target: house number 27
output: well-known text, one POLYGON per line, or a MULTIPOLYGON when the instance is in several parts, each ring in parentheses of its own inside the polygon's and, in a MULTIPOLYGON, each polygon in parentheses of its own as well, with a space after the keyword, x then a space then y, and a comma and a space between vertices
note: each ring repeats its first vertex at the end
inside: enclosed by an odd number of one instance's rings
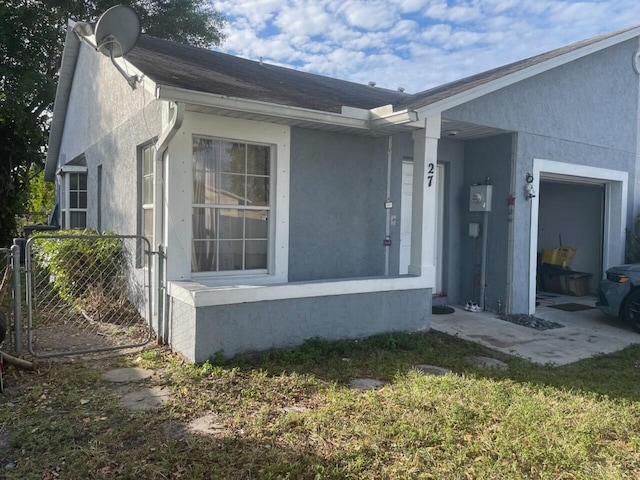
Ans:
POLYGON ((433 180, 434 176, 434 169, 435 167, 433 163, 429 163, 428 166, 428 187, 431 187, 432 185, 433 180))

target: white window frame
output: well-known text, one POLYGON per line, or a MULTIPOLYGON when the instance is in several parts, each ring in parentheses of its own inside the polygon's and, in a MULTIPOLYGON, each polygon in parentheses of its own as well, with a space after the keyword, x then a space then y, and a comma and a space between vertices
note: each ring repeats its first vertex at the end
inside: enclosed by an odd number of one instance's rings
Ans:
POLYGON ((167 219, 168 245, 179 245, 178 252, 167 258, 168 270, 173 272, 172 279, 193 279, 204 285, 215 287, 233 285, 263 285, 288 282, 289 246, 289 214, 290 144, 291 128, 287 126, 269 123, 224 117, 196 112, 186 112, 181 134, 175 137, 169 148, 169 156, 176 161, 168 161, 169 177, 172 181, 167 191, 167 219), (271 208, 270 237, 267 272, 261 274, 255 271, 191 272, 192 216, 193 181, 192 176, 192 136, 221 138, 246 143, 272 145, 271 183, 271 208))
POLYGON ((154 226, 154 193, 155 171, 155 156, 154 151, 155 147, 153 143, 148 143, 139 147, 140 157, 140 205, 139 209, 140 215, 140 235, 146 237, 150 244, 153 250, 155 233, 154 226), (150 228, 151 234, 150 238, 146 236, 145 219, 145 215, 146 211, 151 211, 151 223, 150 228), (145 203, 145 178, 151 178, 150 186, 150 193, 151 203, 145 203), (145 154, 150 155, 150 160, 151 172, 145 172, 145 154))
POLYGON ((60 168, 57 173, 60 178, 61 188, 60 223, 62 228, 68 230, 72 228, 87 229, 88 211, 88 170, 86 166, 67 165, 60 168), (87 175, 87 207, 83 208, 70 208, 70 177, 72 174, 87 175), (80 212, 85 214, 85 225, 80 227, 70 227, 72 212, 80 212))
MULTIPOLYGON (((275 183, 274 181, 273 168, 275 164, 275 145, 260 142, 240 141, 234 139, 214 137, 206 135, 193 135, 191 139, 200 138, 215 141, 244 144, 245 146, 252 145, 269 147, 269 200, 267 206, 262 206, 254 207, 243 205, 211 204, 200 204, 192 203, 192 209, 199 208, 218 210, 261 211, 265 210, 268 211, 269 220, 267 238, 267 266, 263 269, 243 269, 191 272, 195 276, 206 275, 225 276, 267 274, 273 270, 273 263, 271 260, 272 244, 275 233, 275 229, 273 224, 272 207, 274 196, 275 183)), ((247 239, 243 234, 243 244, 247 239)), ((193 249, 193 243, 194 239, 192 238, 191 248, 193 249)), ((243 261, 245 251, 243 247, 243 261)), ((193 157, 192 159, 192 169, 193 167, 193 157)), ((247 173, 244 174, 246 179, 247 173)))

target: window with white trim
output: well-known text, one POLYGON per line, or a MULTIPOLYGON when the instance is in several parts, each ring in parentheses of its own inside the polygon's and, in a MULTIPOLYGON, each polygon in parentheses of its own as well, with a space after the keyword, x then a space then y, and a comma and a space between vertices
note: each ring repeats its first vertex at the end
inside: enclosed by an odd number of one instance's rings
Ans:
POLYGON ((272 147, 268 145, 194 136, 192 169, 193 177, 192 212, 192 272, 221 272, 246 271, 267 273, 269 264, 270 219, 271 207, 271 177, 272 147))
POLYGON ((79 171, 69 170, 61 170, 61 181, 63 194, 62 198, 61 219, 61 229, 84 229, 87 225, 87 177, 86 168, 79 171))
POLYGON ((149 144, 141 149, 141 205, 140 209, 141 217, 141 234, 146 237, 153 249, 154 241, 153 221, 154 217, 153 192, 154 177, 153 144, 149 144))

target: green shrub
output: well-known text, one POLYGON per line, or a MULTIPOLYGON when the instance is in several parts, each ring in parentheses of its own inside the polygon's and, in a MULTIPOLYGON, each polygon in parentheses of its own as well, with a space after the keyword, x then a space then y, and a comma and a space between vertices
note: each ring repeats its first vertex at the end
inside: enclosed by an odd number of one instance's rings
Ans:
POLYGON ((106 235, 99 238, 81 238, 88 235, 98 235, 97 231, 86 230, 82 231, 40 232, 32 242, 32 250, 39 270, 48 275, 49 284, 53 286, 59 297, 67 303, 82 309, 97 300, 112 297, 114 293, 121 291, 125 281, 125 255, 121 239, 106 235))

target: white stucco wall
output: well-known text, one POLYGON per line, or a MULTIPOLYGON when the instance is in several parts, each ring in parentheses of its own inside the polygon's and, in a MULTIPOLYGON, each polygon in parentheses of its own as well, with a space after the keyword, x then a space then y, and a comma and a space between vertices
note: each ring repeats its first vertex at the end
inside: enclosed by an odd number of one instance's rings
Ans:
POLYGON ((67 112, 58 160, 58 167, 81 155, 85 156, 88 169, 88 201, 87 224, 89 228, 97 228, 97 196, 98 192, 97 175, 98 166, 102 164, 101 230, 114 230, 120 234, 138 234, 137 196, 138 192, 138 148, 161 133, 164 102, 155 101, 150 91, 140 85, 133 91, 108 58, 83 43, 80 47, 67 112))

